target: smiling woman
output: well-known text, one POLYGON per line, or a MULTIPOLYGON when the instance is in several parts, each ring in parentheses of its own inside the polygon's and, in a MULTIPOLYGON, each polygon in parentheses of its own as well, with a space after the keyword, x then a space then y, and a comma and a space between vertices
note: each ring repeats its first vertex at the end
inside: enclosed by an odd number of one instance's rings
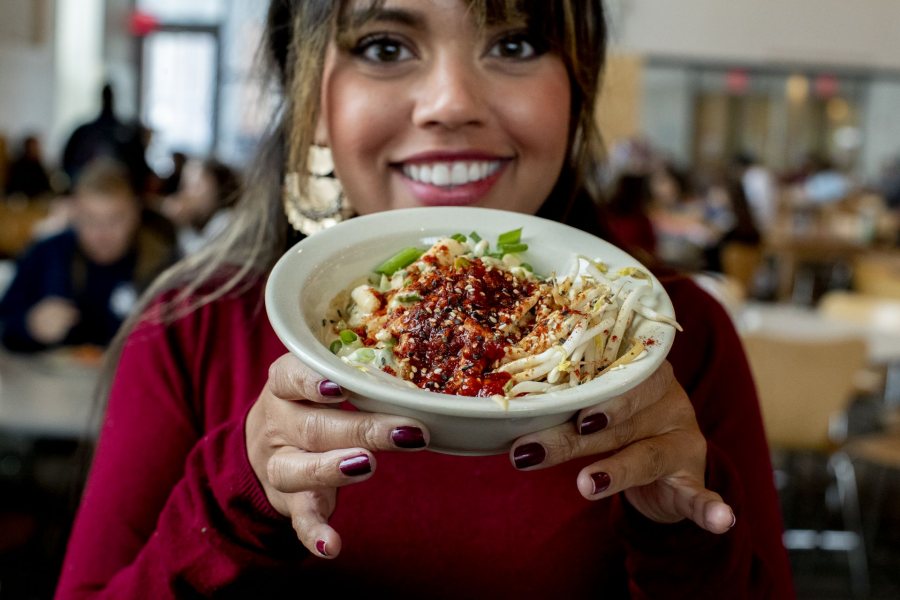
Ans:
POLYGON ((331 45, 326 55, 317 141, 333 150, 337 174, 359 213, 426 205, 477 205, 533 213, 541 206, 556 182, 565 159, 569 139, 571 94, 568 73, 560 54, 548 52, 547 41, 528 28, 525 21, 495 21, 480 25, 454 1, 430 6, 415 2, 395 2, 387 9, 365 11, 348 15, 338 36, 339 44, 331 45))
MULTIPOLYGON (((636 388, 580 409, 573 420, 515 439, 507 456, 450 456, 426 451, 432 438, 426 424, 409 416, 353 411, 342 388, 284 350, 259 303, 265 282, 276 261, 299 235, 289 227, 284 205, 304 223, 332 224, 348 211, 344 200, 362 215, 404 207, 477 206, 545 216, 611 240, 595 209, 600 143, 593 116, 606 40, 602 0, 272 0, 267 41, 285 104, 227 232, 159 279, 111 353, 106 422, 69 547, 58 597, 161 597, 223 594, 228 596, 411 590, 434 597, 502 596, 720 597, 790 597, 792 593, 768 455, 749 369, 726 313, 687 278, 656 270, 683 327, 666 361, 636 388)), ((322 256, 298 250, 309 269, 323 269, 322 256)), ((321 291, 303 289, 301 302, 318 302, 321 291)))

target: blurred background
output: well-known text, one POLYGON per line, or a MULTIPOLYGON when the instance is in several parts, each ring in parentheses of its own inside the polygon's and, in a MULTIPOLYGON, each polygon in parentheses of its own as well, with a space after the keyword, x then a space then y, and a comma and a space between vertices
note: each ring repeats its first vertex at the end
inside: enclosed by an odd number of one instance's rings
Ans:
MULTIPOLYGON (((632 254, 686 270, 727 308, 744 340, 761 398, 786 527, 785 536, 800 598, 900 598, 900 289, 900 118, 900 54, 896 50, 900 2, 827 0, 609 0, 612 53, 597 118, 609 151, 604 173, 607 217, 632 254)), ((228 218, 228 205, 278 102, 257 64, 267 2, 224 0, 0 0, 0 295, 5 349, 0 350, 0 599, 51 597, 99 416, 90 399, 104 345, 153 271, 130 267, 103 285, 114 314, 101 316, 112 330, 100 338, 49 327, 25 340, 14 337, 13 315, 26 282, 18 266, 35 243, 57 243, 68 234, 88 245, 86 208, 92 201, 110 211, 116 199, 139 202, 140 219, 126 235, 141 241, 106 258, 86 251, 81 272, 137 255, 159 269, 214 237, 228 218), (105 157, 119 161, 127 186, 101 163, 105 157)), ((49 307, 45 323, 65 322, 68 308, 49 307)), ((96 303, 97 286, 78 296, 96 303)))

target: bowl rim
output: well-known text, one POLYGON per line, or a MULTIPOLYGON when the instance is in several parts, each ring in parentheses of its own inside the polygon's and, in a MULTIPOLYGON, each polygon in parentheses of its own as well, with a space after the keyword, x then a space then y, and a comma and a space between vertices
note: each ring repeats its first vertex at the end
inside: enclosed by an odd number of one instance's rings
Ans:
MULTIPOLYGON (((652 374, 665 359, 674 341, 675 329, 662 323, 644 322, 649 327, 655 327, 653 350, 640 360, 588 382, 565 390, 510 399, 508 409, 489 398, 451 395, 398 385, 385 384, 336 358, 311 330, 305 318, 301 320, 300 331, 294 331, 285 312, 289 309, 282 282, 287 281, 302 290, 301 282, 313 274, 326 256, 353 245, 392 235, 409 233, 410 237, 429 238, 452 235, 459 227, 453 223, 479 224, 474 229, 506 230, 522 226, 524 235, 532 230, 546 234, 546 228, 553 228, 576 247, 589 245, 604 251, 591 250, 586 254, 602 258, 614 255, 617 262, 641 267, 649 273, 657 298, 656 311, 674 317, 674 308, 663 286, 651 271, 631 255, 607 241, 565 224, 528 214, 478 207, 418 207, 379 212, 350 219, 299 241, 279 258, 268 277, 264 295, 266 311, 272 327, 286 348, 318 374, 336 383, 351 394, 411 410, 447 415, 497 419, 547 415, 574 411, 594 405, 632 389, 652 374), (499 228, 491 223, 512 222, 514 227, 499 228), (414 227, 397 227, 398 222, 415 223, 414 227), (311 254, 316 260, 306 260, 311 254)), ((298 315, 302 314, 298 290, 294 303, 298 315)), ((373 266, 379 261, 374 257, 373 266)))

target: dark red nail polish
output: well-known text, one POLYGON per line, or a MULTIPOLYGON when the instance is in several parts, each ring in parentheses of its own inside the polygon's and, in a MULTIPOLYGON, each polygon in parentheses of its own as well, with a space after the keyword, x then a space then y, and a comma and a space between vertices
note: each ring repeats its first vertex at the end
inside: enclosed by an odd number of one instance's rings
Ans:
POLYGON ((546 456, 546 451, 542 445, 538 443, 528 443, 516 448, 513 456, 515 467, 519 469, 531 467, 539 464, 545 460, 546 456))
POLYGON ((325 541, 320 539, 321 540, 317 540, 315 546, 318 553, 323 556, 329 556, 327 552, 326 545, 325 541))
POLYGON ((611 478, 607 473, 603 472, 598 472, 590 475, 593 485, 593 494, 598 494, 607 490, 611 483, 611 478))
POLYGON ((609 422, 606 413, 596 413, 586 416, 581 423, 579 429, 579 435, 585 435, 595 433, 606 428, 609 422))
POLYGON ((371 466, 368 455, 360 455, 346 458, 339 463, 339 468, 344 475, 351 476, 358 476, 367 474, 371 472, 371 466))
POLYGON ((322 380, 318 385, 318 389, 320 393, 324 396, 333 397, 338 397, 343 395, 343 391, 341 387, 337 384, 329 380, 322 380))
POLYGON ((391 433, 391 439, 395 446, 406 449, 421 448, 426 446, 424 435, 420 428, 411 426, 402 426, 394 429, 391 433))

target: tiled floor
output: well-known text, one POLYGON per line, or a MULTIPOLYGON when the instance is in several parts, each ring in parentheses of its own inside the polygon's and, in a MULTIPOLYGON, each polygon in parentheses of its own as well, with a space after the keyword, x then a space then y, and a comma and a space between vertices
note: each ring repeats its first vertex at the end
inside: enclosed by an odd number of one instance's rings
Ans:
MULTIPOLYGON (((885 471, 884 486, 879 491, 876 481, 882 472, 862 464, 857 464, 856 472, 859 489, 860 508, 867 551, 870 590, 868 599, 900 599, 900 472, 885 471), (877 519, 873 520, 875 507, 878 511, 877 519)), ((843 530, 844 525, 832 480, 821 457, 807 456, 795 457, 793 464, 799 489, 783 489, 781 494, 783 514, 786 528, 843 530)), ((812 600, 835 600, 855 597, 851 585, 851 570, 847 551, 793 550, 790 555, 798 598, 812 600)))

